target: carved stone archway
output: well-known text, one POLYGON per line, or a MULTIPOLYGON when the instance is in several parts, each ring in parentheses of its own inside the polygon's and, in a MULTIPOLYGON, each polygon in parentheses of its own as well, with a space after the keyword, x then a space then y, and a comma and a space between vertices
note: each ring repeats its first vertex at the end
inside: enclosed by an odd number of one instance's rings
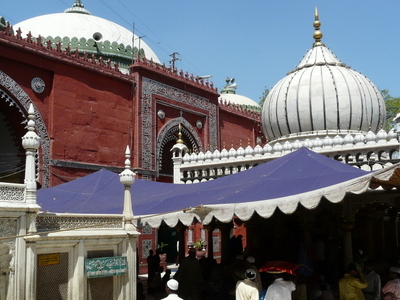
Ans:
POLYGON ((27 120, 27 114, 30 104, 34 106, 36 116, 35 121, 36 127, 36 131, 41 140, 41 148, 39 148, 38 155, 40 164, 43 171, 42 183, 42 187, 49 187, 50 163, 50 139, 43 119, 39 111, 35 106, 32 100, 18 84, 18 83, 2 71, 0 71, 0 101, 7 103, 10 108, 16 111, 21 115, 23 120, 27 120))
POLYGON ((164 125, 159 134, 157 138, 157 143, 156 147, 157 151, 157 168, 158 172, 162 172, 170 169, 171 173, 167 175, 173 175, 172 168, 172 155, 171 151, 172 145, 176 143, 177 138, 178 134, 178 127, 180 123, 182 126, 181 132, 182 134, 182 138, 190 151, 197 152, 203 149, 203 144, 201 139, 194 128, 187 120, 182 117, 178 117, 170 121, 164 125), (171 163, 169 168, 162 164, 166 161, 171 163))
POLYGON ((218 129, 217 114, 218 109, 216 105, 212 103, 206 98, 173 87, 151 79, 144 77, 142 79, 141 107, 142 107, 140 114, 142 116, 140 126, 141 132, 142 146, 140 150, 142 159, 141 166, 142 168, 152 170, 153 168, 154 157, 152 154, 159 149, 155 144, 156 129, 154 121, 155 107, 156 103, 153 96, 158 96, 175 101, 180 105, 189 105, 194 109, 200 109, 208 112, 208 117, 209 139, 207 142, 210 146, 212 151, 217 144, 218 129))

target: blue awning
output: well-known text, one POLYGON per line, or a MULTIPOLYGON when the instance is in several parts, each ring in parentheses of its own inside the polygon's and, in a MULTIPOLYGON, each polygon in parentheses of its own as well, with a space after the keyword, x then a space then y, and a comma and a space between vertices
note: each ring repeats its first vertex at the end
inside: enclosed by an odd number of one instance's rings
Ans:
MULTIPOLYGON (((297 207, 299 203, 310 209, 316 207, 323 196, 331 202, 340 202, 347 192, 362 193, 368 189, 372 173, 347 165, 311 151, 306 148, 302 148, 279 158, 241 172, 205 182, 193 184, 174 184, 149 181, 137 179, 131 187, 134 216, 143 216, 156 215, 151 224, 155 226, 163 220, 173 226, 179 219, 185 223, 191 222, 194 216, 201 215, 202 221, 207 225, 214 217, 223 222, 229 222, 234 215, 244 220, 250 219, 255 211, 262 217, 270 217, 277 207, 284 213, 292 213, 297 207), (195 215, 187 215, 188 211, 195 215)), ((38 190, 37 195, 37 201, 44 211, 56 213, 122 214, 123 208, 123 186, 119 181, 119 175, 103 169, 94 173, 73 181, 50 188, 38 190)))

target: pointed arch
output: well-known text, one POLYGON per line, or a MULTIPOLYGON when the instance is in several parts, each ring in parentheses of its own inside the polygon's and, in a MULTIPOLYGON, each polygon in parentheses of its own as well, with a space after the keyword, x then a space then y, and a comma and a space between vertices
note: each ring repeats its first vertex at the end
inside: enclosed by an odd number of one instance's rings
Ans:
MULTIPOLYGON (((5 105, 16 114, 20 115, 22 120, 26 123, 27 117, 27 112, 31 103, 34 107, 36 116, 35 121, 36 127, 36 131, 41 140, 41 146, 38 152, 39 164, 43 170, 42 185, 44 187, 49 187, 50 161, 50 140, 45 123, 39 111, 34 104, 32 100, 18 84, 18 83, 9 76, 0 70, 0 102, 5 105)), ((21 136, 18 138, 22 138, 22 134, 21 136)))
MULTIPOLYGON (((187 120, 182 117, 178 117, 170 121, 163 126, 160 131, 157 138, 156 148, 157 158, 157 167, 158 173, 159 171, 171 169, 164 165, 163 166, 163 161, 168 161, 167 159, 163 159, 163 157, 170 157, 170 162, 172 167, 172 153, 170 152, 172 145, 176 143, 178 132, 178 127, 180 123, 182 126, 182 137, 188 149, 197 152, 203 150, 203 144, 201 139, 194 128, 187 120)), ((172 168, 171 170, 171 176, 172 174, 172 168)))
POLYGON ((140 148, 142 158, 141 167, 145 169, 149 169, 153 170, 155 166, 153 153, 158 153, 156 148, 154 136, 156 136, 155 125, 155 95, 157 95, 175 101, 181 105, 189 105, 195 109, 199 108, 200 109, 208 112, 207 118, 208 122, 208 141, 204 141, 209 144, 211 149, 218 144, 218 107, 206 98, 159 82, 155 80, 144 77, 142 77, 142 89, 141 100, 142 104, 141 119, 140 123, 142 144, 141 149, 140 148))

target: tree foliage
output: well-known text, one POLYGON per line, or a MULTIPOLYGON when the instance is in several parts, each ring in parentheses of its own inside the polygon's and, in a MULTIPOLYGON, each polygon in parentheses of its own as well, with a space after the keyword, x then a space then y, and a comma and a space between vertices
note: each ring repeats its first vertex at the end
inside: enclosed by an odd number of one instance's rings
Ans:
POLYGON ((390 95, 388 90, 385 89, 380 91, 384 99, 386 107, 386 124, 385 128, 386 130, 390 130, 393 126, 394 124, 393 119, 399 112, 400 114, 400 97, 393 97, 390 95))
POLYGON ((259 99, 260 99, 259 104, 262 107, 264 103, 265 99, 269 93, 270 91, 266 86, 262 94, 259 99))

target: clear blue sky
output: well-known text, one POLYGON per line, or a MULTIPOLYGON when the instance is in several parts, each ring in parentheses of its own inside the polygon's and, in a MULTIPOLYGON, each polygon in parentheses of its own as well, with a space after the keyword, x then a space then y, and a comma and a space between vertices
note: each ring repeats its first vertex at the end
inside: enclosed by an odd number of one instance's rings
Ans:
MULTIPOLYGON (((181 60, 176 62, 177 67, 197 76, 212 75, 211 81, 221 90, 227 77, 235 78, 238 86, 237 93, 249 97, 258 102, 265 87, 270 88, 296 66, 313 43, 313 34, 314 8, 318 6, 324 43, 333 51, 340 60, 366 76, 380 89, 387 89, 392 96, 400 97, 400 0, 343 0, 327 1, 305 0, 262 0, 240 1, 212 0, 195 1, 185 0, 148 0, 144 1, 124 0, 82 0, 83 4, 92 14, 115 22, 129 29, 135 24, 136 34, 140 36, 145 35, 144 40, 155 52, 162 62, 169 64, 171 52, 179 52, 181 60)), ((39 15, 62 12, 73 5, 74 0, 14 0, 4 2, 0 7, 0 16, 4 16, 12 24, 39 15)))

